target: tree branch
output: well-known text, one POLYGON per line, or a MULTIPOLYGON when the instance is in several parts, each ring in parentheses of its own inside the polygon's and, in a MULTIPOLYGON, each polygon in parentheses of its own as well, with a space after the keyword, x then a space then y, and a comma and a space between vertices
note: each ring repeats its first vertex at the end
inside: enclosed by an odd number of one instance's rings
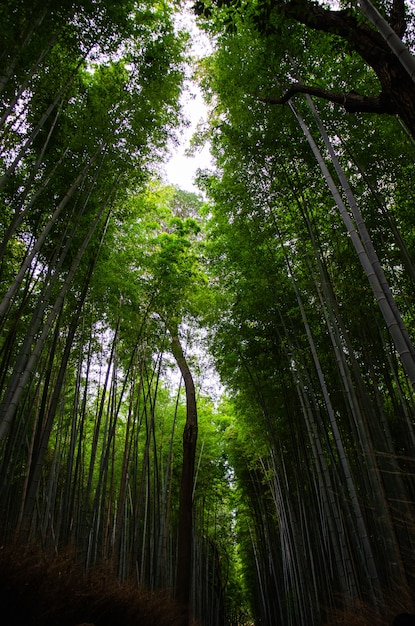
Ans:
POLYGON ((392 114, 396 113, 395 107, 390 103, 388 99, 381 94, 378 96, 366 96, 353 92, 338 93, 326 90, 322 88, 304 85, 300 83, 295 83, 287 90, 283 96, 279 98, 271 96, 258 98, 263 102, 270 104, 285 104, 294 96, 300 93, 318 97, 343 106, 347 112, 353 113, 358 112, 364 112, 392 114))
POLYGON ((406 31, 407 26, 406 19, 405 5, 404 0, 393 0, 393 3, 390 15, 390 26, 401 39, 406 31))
MULTIPOLYGON (((332 10, 308 0, 289 0, 285 3, 280 0, 274 0, 275 4, 281 9, 286 16, 314 30, 321 31, 341 37, 349 43, 350 47, 356 51, 374 70, 378 76, 382 69, 385 59, 391 54, 381 35, 369 23, 359 21, 354 13, 347 9, 343 10, 332 10)), ((398 2, 402 0, 394 0, 398 2)))

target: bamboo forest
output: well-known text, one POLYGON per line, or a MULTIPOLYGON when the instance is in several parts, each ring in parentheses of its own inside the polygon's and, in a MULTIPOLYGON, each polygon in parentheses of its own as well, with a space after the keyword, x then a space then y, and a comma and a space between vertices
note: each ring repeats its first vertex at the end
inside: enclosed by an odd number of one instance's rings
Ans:
POLYGON ((3 626, 366 626, 415 625, 415 2, 408 0, 0 0, 0 612, 3 626), (188 151, 195 164, 202 149, 210 149, 211 163, 187 174, 192 191, 168 180, 165 169, 193 120, 197 116, 188 151), (193 88, 203 95, 203 114, 186 109, 193 88), (209 42, 203 53, 194 44, 198 36, 209 42))

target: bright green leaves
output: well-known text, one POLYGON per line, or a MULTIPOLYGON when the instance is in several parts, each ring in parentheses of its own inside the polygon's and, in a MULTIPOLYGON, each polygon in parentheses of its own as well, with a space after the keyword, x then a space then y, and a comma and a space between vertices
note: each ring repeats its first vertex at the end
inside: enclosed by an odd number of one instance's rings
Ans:
POLYGON ((394 73, 393 64, 387 66, 386 59, 383 72, 381 59, 388 58, 388 49, 384 48, 381 38, 366 25, 362 25, 346 11, 332 9, 313 2, 275 2, 247 3, 252 6, 242 11, 239 17, 239 3, 231 2, 212 3, 204 13, 208 24, 218 24, 218 45, 219 55, 240 41, 251 39, 251 49, 247 40, 241 49, 246 49, 245 59, 248 67, 251 59, 258 57, 258 50, 264 50, 269 59, 260 71, 262 78, 269 69, 272 79, 264 85, 265 89, 257 89, 258 74, 252 71, 250 80, 246 80, 244 68, 240 69, 240 86, 245 85, 246 93, 260 99, 281 98, 291 87, 300 83, 320 91, 321 101, 337 102, 335 109, 338 116, 346 111, 374 111, 389 113, 397 112, 406 121, 405 111, 399 107, 397 95, 391 88, 394 73), (220 16, 233 10, 234 31, 220 24, 220 16), (367 95, 371 97, 370 103, 365 99, 367 95), (377 97, 382 91, 382 99, 377 97), (345 100, 350 96, 350 102, 345 100))
POLYGON ((200 220, 196 219, 197 207, 202 205, 195 195, 154 184, 141 194, 132 195, 119 206, 119 217, 115 216, 116 230, 112 231, 112 243, 107 242, 103 268, 97 273, 106 275, 107 291, 116 304, 121 297, 126 315, 128 310, 135 320, 137 315, 161 321, 169 328, 176 328, 185 319, 200 318, 200 308, 207 282, 201 261, 203 244, 200 238, 200 220), (187 217, 188 211, 193 216, 187 217))
MULTIPOLYGON (((96 235, 91 240, 89 261, 95 256, 106 219, 116 200, 121 201, 127 190, 140 189, 164 151, 179 119, 179 96, 182 78, 186 36, 174 28, 172 9, 168 4, 148 1, 138 5, 129 1, 114 3, 102 0, 84 3, 36 3, 37 14, 30 3, 22 2, 18 35, 22 47, 4 50, 4 90, 1 103, 3 141, 0 146, 3 199, 11 217, 6 225, 2 253, 13 239, 35 242, 36 250, 31 254, 45 266, 58 261, 66 271, 97 218, 96 235)), ((6 15, 5 24, 12 27, 14 13, 13 2, 2 8, 6 15)))
MULTIPOLYGON (((361 506, 369 535, 379 522, 373 512, 388 506, 376 488, 367 488, 366 477, 374 466, 382 473, 383 461, 375 452, 400 446, 401 433, 392 441, 382 427, 396 422, 389 402, 398 404, 395 385, 399 385, 394 352, 357 258, 322 175, 289 107, 267 105, 267 96, 280 96, 287 86, 298 81, 341 92, 355 89, 366 95, 378 90, 376 76, 337 34, 321 33, 287 19, 278 31, 255 24, 252 14, 237 15, 237 3, 209 3, 214 28, 220 27, 215 53, 201 67, 202 82, 212 108, 209 137, 218 171, 200 175, 199 181, 212 202, 207 249, 215 306, 211 310, 210 342, 220 376, 236 398, 237 420, 229 430, 229 454, 240 486, 252 504, 251 532, 244 542, 247 563, 258 568, 257 595, 264 594, 256 609, 263 622, 317 623, 319 607, 328 605, 343 585, 346 591, 356 585, 359 593, 371 593, 359 564, 363 550, 341 544, 333 510, 339 511, 343 523, 359 527, 361 506), (233 6, 237 28, 231 31, 218 23, 233 6), (304 574, 310 566, 322 572, 309 588, 310 575, 304 574), (337 529, 328 535, 330 556, 323 538, 327 524, 337 529), (342 570, 346 553, 357 574, 342 570), (273 573, 260 568, 266 561, 273 573), (370 498, 380 496, 375 504, 368 504, 370 498), (271 601, 283 589, 281 600, 271 601), (305 597, 315 600, 302 606, 305 597), (294 551, 300 556, 295 566, 294 551), (337 549, 340 557, 331 559, 337 549)), ((413 288, 408 253, 413 243, 413 228, 410 224, 413 177, 413 151, 392 118, 345 114, 342 108, 325 103, 318 106, 325 126, 389 275, 399 307, 406 313, 409 330, 413 325, 413 288)), ((333 171, 305 98, 296 95, 295 104, 309 125, 329 170, 333 171)), ((373 543, 379 573, 386 587, 389 579, 377 544, 373 543)), ((303 6, 319 14, 322 5, 290 2, 291 10, 303 6)), ((403 403, 413 406, 412 393, 405 388, 403 403)), ((254 4, 266 15, 265 3, 254 4)), ((398 514, 390 527, 399 527, 398 514)), ((389 533, 385 524, 381 537, 389 533)))
POLYGON ((202 0, 195 2, 194 12, 199 16, 201 22, 205 27, 214 32, 233 34, 237 33, 248 24, 261 32, 271 32, 276 30, 281 26, 283 19, 283 2, 271 2, 268 0, 256 1, 242 0, 229 0, 223 1, 202 0))
POLYGON ((155 251, 150 261, 153 272, 152 286, 154 302, 157 310, 170 327, 176 328, 186 313, 191 315, 193 290, 201 283, 203 277, 200 267, 199 258, 192 247, 191 238, 195 236, 195 228, 199 229, 194 220, 182 220, 174 217, 170 222, 167 232, 161 232, 154 241, 155 251))

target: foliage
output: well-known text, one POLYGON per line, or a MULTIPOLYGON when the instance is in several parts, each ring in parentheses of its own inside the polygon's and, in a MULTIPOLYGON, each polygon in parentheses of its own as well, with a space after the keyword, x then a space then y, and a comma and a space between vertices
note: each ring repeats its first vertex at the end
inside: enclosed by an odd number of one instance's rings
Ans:
MULTIPOLYGON (((352 76, 359 76, 358 92, 371 93, 375 77, 342 40, 284 18, 280 3, 251 5, 246 11, 235 3, 211 3, 203 18, 218 33, 215 53, 200 66, 200 75, 212 109, 208 136, 216 162, 216 171, 200 172, 199 181, 211 201, 207 251, 215 306, 209 318, 211 348, 223 383, 230 387, 239 421, 228 447, 238 486, 252 506, 242 510, 241 538, 255 619, 267 622, 315 624, 324 621, 326 608, 337 606, 339 595, 347 606, 359 597, 376 607, 382 600, 384 591, 402 577, 397 589, 410 589, 413 574, 405 542, 395 542, 402 520, 411 528, 410 511, 393 503, 396 491, 403 489, 401 503, 411 501, 413 492, 401 454, 402 436, 407 440, 406 457, 413 460, 413 426, 395 418, 407 410, 413 415, 413 391, 403 379, 390 339, 337 207, 298 124, 299 116, 306 122, 333 178, 334 162, 329 162, 310 101, 297 96, 292 106, 270 106, 273 94, 293 79, 330 89, 351 87, 352 76), (389 567, 394 552, 400 562, 400 574, 389 567), (397 483, 386 478, 393 465, 397 483), (253 14, 258 7, 264 20, 261 24, 253 14)), ((411 146, 392 120, 360 113, 346 114, 327 103, 317 108, 363 217, 353 213, 353 228, 363 233, 362 219, 370 232, 364 235, 381 254, 381 262, 411 336, 413 276, 411 268, 413 227, 398 208, 401 186, 413 179, 411 146)), ((346 199, 347 189, 335 178, 339 196, 346 199)))
MULTIPOLYGON (((58 554, 68 544, 86 571, 105 561, 121 581, 129 580, 154 590, 174 587, 178 548, 180 476, 184 453, 179 435, 186 419, 185 389, 172 364, 172 338, 176 338, 196 381, 199 424, 193 491, 194 528, 192 606, 206 624, 301 623, 384 621, 407 607, 414 584, 413 558, 414 393, 390 332, 399 327, 409 359, 413 351, 414 291, 413 146, 394 116, 374 116, 372 110, 342 110, 342 102, 323 99, 316 110, 312 100, 297 91, 286 105, 276 104, 292 81, 350 97, 370 98, 379 86, 379 67, 363 56, 362 40, 326 27, 328 18, 379 44, 377 36, 350 2, 340 10, 308 2, 197 2, 205 27, 215 34, 216 49, 196 70, 210 106, 209 124, 195 141, 210 141, 216 168, 198 175, 204 198, 156 182, 153 175, 181 117, 178 105, 187 37, 176 29, 170 4, 146 2, 27 3, 2 2, 1 147, 1 343, 0 505, 2 542, 31 539, 58 554), (205 362, 208 348, 227 393, 209 399, 209 369, 205 362), (402 314, 386 324, 377 302, 382 298, 402 314), (379 277, 380 297, 375 300, 371 276, 379 277)), ((102 619, 73 613, 71 619, 102 619)))

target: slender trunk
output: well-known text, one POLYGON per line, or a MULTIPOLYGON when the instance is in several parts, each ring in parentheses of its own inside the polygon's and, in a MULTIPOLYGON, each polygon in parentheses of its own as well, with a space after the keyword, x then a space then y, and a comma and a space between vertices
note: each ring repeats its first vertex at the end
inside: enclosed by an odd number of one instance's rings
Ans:
POLYGON ((168 456, 166 463, 164 482, 161 500, 161 512, 159 545, 159 549, 157 557, 158 569, 159 578, 156 581, 156 587, 168 587, 168 579, 166 576, 167 548, 170 513, 170 504, 171 486, 173 467, 173 447, 178 408, 181 390, 182 378, 180 380, 176 398, 175 409, 171 429, 168 456))
MULTIPOLYGON (((20 44, 18 49, 20 54, 30 42, 37 28, 41 25, 43 21, 46 16, 49 9, 49 3, 47 3, 41 12, 37 13, 37 17, 30 23, 28 31, 23 40, 20 44)), ((0 95, 4 90, 6 84, 13 74, 17 65, 19 55, 15 54, 11 63, 5 69, 3 75, 0 76, 0 95)), ((3 62, 3 54, 0 58, 3 62)))
MULTIPOLYGON (((379 423, 383 413, 381 401, 372 414, 373 400, 369 395, 363 382, 359 367, 354 357, 353 348, 348 338, 348 334, 342 322, 340 310, 333 311, 336 305, 330 282, 317 245, 308 215, 302 209, 298 201, 303 218, 306 224, 319 272, 316 280, 311 263, 308 263, 310 275, 313 279, 323 312, 348 406, 348 412, 355 426, 358 439, 363 452, 364 465, 367 466, 368 486, 368 500, 372 499, 377 513, 374 520, 379 529, 378 534, 384 538, 385 548, 385 561, 390 567, 389 579, 398 580, 401 585, 405 579, 405 573, 399 548, 388 499, 384 491, 384 486, 375 452, 386 448, 386 457, 392 460, 395 455, 392 446, 388 447, 386 437, 388 430, 386 420, 383 426, 379 423), (346 357, 346 352, 352 362, 356 382, 354 385, 346 357), (377 446, 373 445, 371 433, 375 433, 377 446), (359 398, 356 392, 356 385, 359 392, 359 398)), ((400 481, 398 473, 393 484, 399 493, 400 481)), ((363 224, 362 231, 369 237, 363 224)), ((347 188, 347 183, 342 181, 343 186, 347 188)), ((348 196, 352 193, 349 188, 348 196)), ((375 383, 375 395, 377 387, 375 383)))
POLYGON ((379 584, 379 579, 374 556, 368 535, 357 492, 336 418, 336 413, 333 407, 329 391, 308 320, 301 295, 293 275, 290 262, 284 250, 283 242, 280 233, 279 235, 282 249, 284 253, 288 271, 296 296, 308 342, 329 419, 337 451, 345 480, 352 503, 356 521, 360 543, 366 566, 371 588, 372 597, 375 605, 381 597, 381 592, 379 584))
MULTIPOLYGON (((14 112, 15 108, 23 94, 25 90, 29 85, 32 78, 36 71, 41 71, 40 66, 43 60, 56 41, 59 34, 54 34, 48 42, 33 65, 29 70, 27 78, 23 81, 5 110, 4 111, 0 119, 0 128, 2 128, 9 116, 14 112)), ((0 95, 3 90, 5 84, 4 79, 7 77, 2 77, 0 80, 0 95)), ((12 66, 9 70, 9 78, 12 76, 13 68, 12 66)))
POLYGON ((187 619, 191 618, 189 605, 191 588, 192 574, 193 524, 193 490, 196 446, 198 428, 196 394, 193 378, 190 370, 179 339, 176 334, 172 334, 172 351, 183 378, 186 392, 186 422, 183 434, 183 460, 180 490, 178 544, 176 579, 175 590, 175 598, 183 607, 187 614, 187 619))
POLYGON ((0 179, 0 189, 3 187, 9 178, 15 171, 20 162, 30 148, 49 117, 61 101, 63 95, 74 79, 83 62, 83 58, 77 66, 61 89, 60 89, 52 102, 46 110, 32 130, 11 164, 0 179))
POLYGON ((401 261, 404 266, 405 272, 411 280, 415 289, 415 268, 412 257, 407 245, 399 231, 398 224, 388 208, 385 201, 378 190, 365 169, 361 167, 360 163, 356 158, 348 144, 342 136, 337 136, 343 146, 348 158, 352 160, 358 171, 371 193, 377 205, 376 209, 383 215, 387 222, 388 227, 394 238, 395 243, 401 254, 401 261))
POLYGON ((58 110, 49 133, 45 141, 40 154, 33 166, 28 181, 25 183, 23 191, 19 197, 14 199, 13 206, 19 205, 14 212, 13 217, 4 235, 3 240, 0 245, 0 261, 2 260, 6 251, 7 244, 22 223, 24 218, 29 212, 42 192, 45 190, 48 184, 52 179, 58 165, 62 162, 68 151, 67 147, 62 155, 43 179, 35 192, 27 203, 28 204, 24 204, 36 179, 37 174, 42 164, 44 154, 52 133, 59 114, 58 110))
MULTIPOLYGON (((14 417, 25 386, 43 349, 46 339, 55 320, 62 306, 66 294, 71 284, 76 271, 99 222, 105 209, 103 207, 98 213, 93 222, 73 261, 68 273, 52 308, 44 323, 42 332, 35 345, 31 353, 22 354, 22 360, 24 360, 24 364, 19 376, 12 381, 13 389, 9 395, 10 399, 2 405, 3 413, 0 425, 0 440, 7 436, 12 421, 14 417)), ((27 345, 26 350, 31 349, 27 345)))
POLYGON ((371 238, 348 181, 338 159, 332 144, 310 97, 306 96, 308 103, 318 127, 321 135, 330 155, 331 161, 334 166, 342 187, 344 191, 362 242, 368 258, 377 277, 389 306, 394 316, 397 325, 403 338, 406 343, 406 348, 415 364, 415 352, 411 341, 397 306, 386 277, 372 242, 371 238))
POLYGON ((101 146, 92 159, 89 160, 71 186, 61 201, 56 208, 53 214, 22 264, 13 282, 4 296, 0 306, 0 320, 2 320, 6 315, 12 300, 20 286, 23 280, 25 274, 31 263, 42 247, 47 237, 56 221, 69 201, 86 178, 88 172, 104 146, 101 146))
POLYGON ((318 415, 311 405, 306 390, 313 388, 312 382, 307 376, 307 371, 305 371, 305 381, 299 367, 296 376, 299 380, 296 387, 309 438, 310 445, 313 451, 314 463, 316 468, 317 492, 322 500, 322 512, 321 529, 327 524, 329 529, 328 538, 331 544, 324 549, 324 553, 330 554, 334 552, 334 563, 326 564, 330 571, 332 567, 336 568, 340 591, 345 598, 349 595, 351 597, 357 597, 357 586, 353 562, 351 557, 339 501, 343 492, 340 485, 341 481, 338 476, 338 472, 329 469, 326 457, 326 452, 322 444, 326 435, 321 436, 319 425, 318 415), (335 481, 331 480, 333 472, 335 481))
POLYGON ((415 389, 415 361, 413 355, 413 351, 407 341, 407 334, 402 332, 402 326, 390 304, 390 300, 380 282, 377 274, 350 216, 320 152, 309 130, 294 105, 290 104, 293 111, 296 116, 314 154, 343 219, 350 237, 357 253, 387 326, 401 359, 403 367, 414 389, 415 389))

